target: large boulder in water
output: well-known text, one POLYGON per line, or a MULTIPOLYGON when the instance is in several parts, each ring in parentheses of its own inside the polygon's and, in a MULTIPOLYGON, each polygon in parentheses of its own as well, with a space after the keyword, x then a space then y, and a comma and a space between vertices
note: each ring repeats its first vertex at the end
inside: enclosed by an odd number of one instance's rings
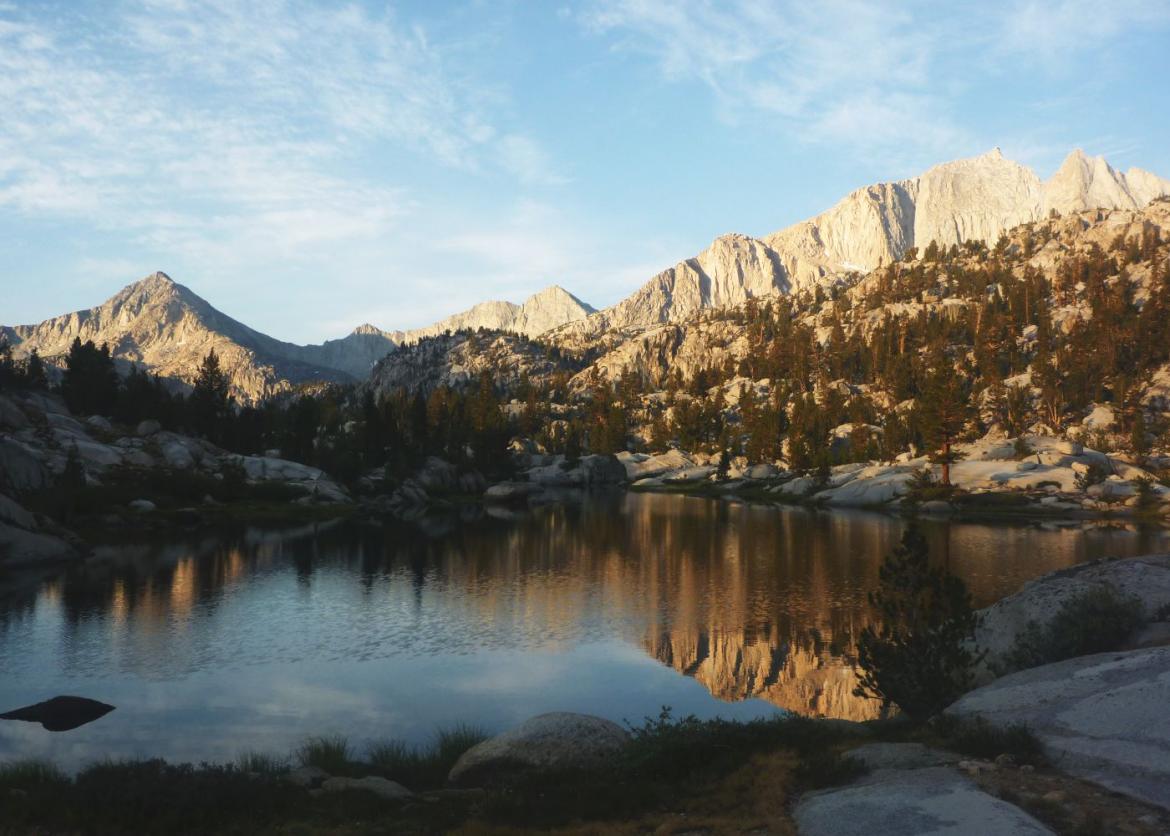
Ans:
POLYGON ((532 769, 556 770, 600 766, 615 757, 629 741, 629 734, 615 723, 598 717, 574 713, 548 713, 533 718, 510 730, 477 745, 463 754, 449 773, 448 783, 461 786, 473 786, 486 783, 515 772, 532 769))

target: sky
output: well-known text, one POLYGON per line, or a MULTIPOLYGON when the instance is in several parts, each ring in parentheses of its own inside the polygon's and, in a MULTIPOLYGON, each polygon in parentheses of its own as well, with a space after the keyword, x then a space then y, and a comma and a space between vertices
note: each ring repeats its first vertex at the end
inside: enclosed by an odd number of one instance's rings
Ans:
POLYGON ((160 269, 230 315, 277 338, 307 343, 340 336, 366 321, 387 329, 421 326, 488 298, 518 301, 554 282, 597 307, 616 302, 654 274, 696 253, 727 231, 763 235, 815 214, 863 184, 912 176, 937 163, 994 148, 1048 176, 1072 148, 1170 177, 1170 1, 994 0, 979 2, 722 0, 332 2, 229 0, 0 0, 0 324, 29 323, 99 303, 132 282, 160 269))

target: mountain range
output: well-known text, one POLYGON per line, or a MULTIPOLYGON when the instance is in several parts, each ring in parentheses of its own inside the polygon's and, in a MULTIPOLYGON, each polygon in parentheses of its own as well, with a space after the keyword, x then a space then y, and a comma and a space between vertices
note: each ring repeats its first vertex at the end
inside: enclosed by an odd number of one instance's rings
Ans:
POLYGON ((160 271, 127 287, 100 306, 56 317, 38 324, 0 328, 18 357, 35 349, 50 362, 60 363, 74 337, 109 344, 117 360, 136 363, 165 377, 189 383, 204 355, 214 347, 242 400, 254 401, 311 381, 364 380, 378 361, 397 348, 451 331, 486 329, 536 337, 544 335, 563 345, 591 345, 608 332, 627 334, 665 323, 683 322, 702 310, 740 305, 749 299, 834 285, 902 258, 908 250, 934 242, 947 246, 974 239, 991 243, 1009 228, 1049 216, 1094 209, 1137 209, 1170 192, 1170 181, 1135 167, 1123 174, 1101 159, 1074 150, 1051 178, 1042 181, 1032 169, 1006 158, 996 149, 980 156, 940 164, 911 179, 875 184, 856 190, 820 215, 760 238, 733 233, 719 237, 706 250, 658 274, 617 304, 598 311, 558 286, 550 286, 519 304, 491 300, 423 328, 390 332, 366 323, 343 338, 303 346, 276 340, 233 319, 160 271))
POLYGON ((0 338, 8 340, 18 358, 36 350, 50 364, 61 365, 74 338, 108 344, 115 359, 123 365, 133 364, 180 383, 191 383, 202 359, 214 348, 231 380, 236 397, 253 403, 306 382, 351 382, 366 378, 377 361, 399 347, 450 331, 488 329, 534 336, 595 311, 558 286, 549 287, 518 305, 504 301, 485 302, 426 327, 407 331, 385 331, 368 324, 359 326, 347 336, 318 345, 298 345, 274 339, 222 313, 185 286, 159 271, 126 287, 100 306, 59 316, 34 325, 0 326, 0 338))

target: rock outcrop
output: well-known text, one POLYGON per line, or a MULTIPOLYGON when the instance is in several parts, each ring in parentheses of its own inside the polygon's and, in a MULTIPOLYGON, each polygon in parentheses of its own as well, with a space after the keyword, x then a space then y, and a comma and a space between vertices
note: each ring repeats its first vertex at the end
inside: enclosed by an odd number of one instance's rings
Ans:
POLYGON ((76 546, 55 526, 40 519, 8 496, 0 494, 0 566, 7 569, 36 567, 75 559, 81 555, 76 546))
POLYGON ((550 353, 547 346, 518 335, 501 332, 480 333, 464 331, 430 338, 413 345, 405 345, 381 361, 372 372, 368 385, 378 394, 387 394, 399 390, 427 393, 440 386, 463 389, 477 383, 482 372, 489 372, 496 387, 513 387, 524 377, 537 384, 560 372, 573 373, 580 367, 564 357, 550 353))
MULTIPOLYGON (((248 483, 281 483, 297 490, 302 495, 298 502, 349 502, 348 492, 319 469, 273 456, 247 456, 230 453, 207 441, 160 429, 156 422, 143 422, 133 433, 128 427, 119 430, 105 422, 82 422, 73 417, 59 397, 32 392, 0 397, 0 490, 17 497, 51 486, 66 469, 69 458, 75 454, 88 485, 100 485, 111 476, 157 469, 172 472, 186 471, 219 480, 237 475, 248 483)), ((76 548, 46 521, 24 512, 16 502, 0 493, 0 561, 11 565, 42 562, 76 556, 76 548)), ((148 496, 131 502, 136 513, 150 513, 154 504, 148 496)))
POLYGON ((1032 580, 1020 590, 980 612, 980 621, 975 636, 976 644, 987 653, 982 674, 984 682, 990 680, 996 667, 1014 647, 1019 636, 1032 624, 1045 628, 1068 602, 1087 593, 1107 591, 1134 602, 1146 620, 1170 607, 1170 555, 1149 555, 1119 560, 1098 560, 1048 574, 1032 580))
POLYGON ((1044 744, 1046 752, 1059 769, 1170 810, 1170 712, 1170 646, 1075 658, 1011 674, 965 695, 946 712, 957 717, 979 717, 997 726, 1025 724, 1044 744))
POLYGON ((952 834, 956 836, 981 836, 986 833, 1001 836, 1052 836, 1053 831, 1021 809, 981 790, 972 780, 949 767, 925 767, 917 769, 881 769, 856 784, 807 795, 796 805, 793 814, 799 832, 807 836, 925 836, 931 834, 952 834))

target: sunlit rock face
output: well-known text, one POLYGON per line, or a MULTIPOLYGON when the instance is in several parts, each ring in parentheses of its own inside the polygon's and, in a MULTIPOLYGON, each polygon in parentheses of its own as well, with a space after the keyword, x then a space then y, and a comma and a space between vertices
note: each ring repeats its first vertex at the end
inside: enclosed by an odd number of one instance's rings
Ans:
POLYGON ((979 156, 940 164, 914 178, 871 185, 856 190, 819 215, 756 240, 742 235, 722 235, 706 251, 657 275, 623 301, 559 330, 558 337, 569 342, 612 329, 638 329, 687 319, 700 310, 738 305, 752 298, 831 285, 850 273, 864 273, 898 260, 912 247, 924 248, 933 240, 946 247, 974 239, 992 243, 1010 227, 1044 218, 1053 210, 1063 214, 1091 209, 1137 209, 1170 192, 1170 181, 1136 168, 1121 174, 1101 158, 1089 158, 1080 150, 1072 152, 1051 179, 1044 181, 1031 169, 1004 157, 998 148, 979 156))
POLYGON ((187 384, 193 382, 202 359, 213 349, 230 379, 234 394, 243 401, 256 401, 307 381, 349 381, 352 375, 341 369, 314 364, 301 347, 275 340, 223 314, 187 288, 160 271, 130 285, 98 307, 77 311, 39 323, 0 329, 0 334, 9 339, 19 357, 35 349, 50 363, 61 364, 74 339, 109 345, 113 357, 125 364, 134 363, 165 378, 187 384))
POLYGON ((0 326, 0 336, 12 344, 17 357, 25 357, 34 349, 51 364, 62 365, 73 339, 109 345, 113 357, 124 367, 131 363, 180 385, 193 383, 202 359, 213 349, 229 378, 234 395, 243 402, 256 402, 306 383, 350 382, 367 378, 378 361, 399 346, 451 331, 487 329, 532 336, 587 316, 594 310, 556 285, 534 295, 520 305, 499 301, 485 302, 426 327, 409 331, 384 331, 370 324, 360 325, 348 336, 318 345, 298 345, 271 338, 222 313, 185 286, 160 271, 130 285, 99 306, 59 316, 34 325, 0 326))

